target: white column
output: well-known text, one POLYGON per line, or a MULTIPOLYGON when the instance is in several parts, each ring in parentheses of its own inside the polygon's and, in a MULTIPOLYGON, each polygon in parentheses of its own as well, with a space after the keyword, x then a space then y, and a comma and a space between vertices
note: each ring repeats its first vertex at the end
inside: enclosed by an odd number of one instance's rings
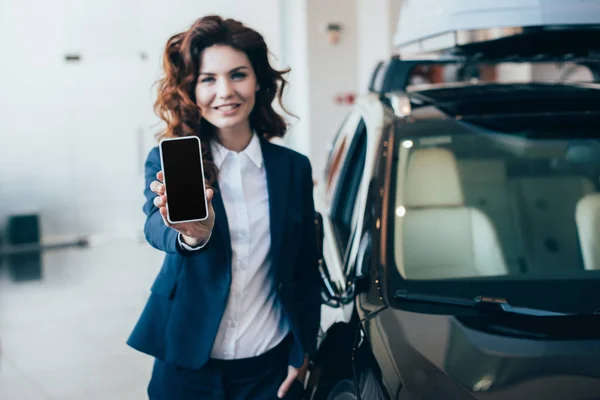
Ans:
POLYGON ((391 0, 357 0, 357 22, 359 35, 358 36, 358 55, 357 59, 358 71, 358 93, 366 93, 372 72, 376 64, 383 59, 389 58, 391 54, 391 48, 393 29, 389 16, 391 0))
POLYGON ((281 41, 282 45, 281 52, 281 66, 285 68, 290 67, 291 71, 286 77, 289 83, 284 93, 284 104, 288 110, 299 118, 285 116, 290 123, 289 131, 282 143, 306 155, 311 158, 311 145, 309 91, 308 65, 309 61, 307 23, 307 0, 280 0, 281 22, 281 41))
POLYGON ((285 103, 293 113, 299 116, 301 120, 289 119, 293 124, 283 143, 305 154, 311 159, 316 179, 320 180, 330 142, 350 109, 350 105, 342 105, 335 102, 336 95, 348 93, 362 94, 366 92, 373 69, 377 62, 391 57, 393 46, 392 38, 395 31, 402 0, 280 0, 282 43, 282 65, 292 67, 289 77, 290 87, 285 97, 285 103), (335 23, 341 26, 340 42, 336 44, 330 44, 325 27, 330 23, 335 23))
POLYGON ((316 179, 321 180, 329 145, 344 118, 349 110, 349 106, 336 104, 335 99, 336 95, 343 93, 356 92, 358 71, 356 62, 357 58, 357 46, 358 36, 356 0, 307 0, 307 22, 309 65, 310 111, 311 153, 311 158, 316 179), (325 28, 328 23, 335 23, 341 25, 341 34, 339 43, 331 44, 328 40, 328 36, 325 28))

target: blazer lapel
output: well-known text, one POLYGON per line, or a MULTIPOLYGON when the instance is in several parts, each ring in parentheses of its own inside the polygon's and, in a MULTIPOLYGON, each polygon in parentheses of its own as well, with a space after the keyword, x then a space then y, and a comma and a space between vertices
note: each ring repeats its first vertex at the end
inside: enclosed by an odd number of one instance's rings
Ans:
POLYGON ((289 178, 289 159, 280 156, 275 146, 261 138, 261 148, 266 171, 269 200, 270 223, 271 245, 271 259, 276 272, 279 270, 281 254, 287 199, 289 178))
POLYGON ((231 263, 232 256, 232 252, 230 236, 227 217, 226 212, 223 201, 218 184, 219 183, 215 181, 213 185, 214 195, 212 200, 212 204, 215 214, 215 229, 217 229, 221 235, 223 240, 227 257, 228 262, 231 263))

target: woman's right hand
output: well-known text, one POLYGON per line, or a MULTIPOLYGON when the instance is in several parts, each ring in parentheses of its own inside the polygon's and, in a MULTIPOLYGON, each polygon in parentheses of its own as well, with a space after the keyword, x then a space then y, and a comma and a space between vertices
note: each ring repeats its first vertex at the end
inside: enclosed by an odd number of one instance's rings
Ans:
POLYGON ((208 208, 209 213, 208 218, 203 221, 188 222, 172 224, 167 221, 167 196, 165 195, 164 178, 162 171, 157 172, 157 180, 152 182, 150 186, 151 191, 158 195, 154 199, 154 205, 159 208, 160 213, 166 226, 167 226, 181 233, 183 239, 186 244, 193 247, 208 240, 214 226, 215 217, 212 205, 212 199, 214 193, 212 189, 207 189, 206 192, 208 208))

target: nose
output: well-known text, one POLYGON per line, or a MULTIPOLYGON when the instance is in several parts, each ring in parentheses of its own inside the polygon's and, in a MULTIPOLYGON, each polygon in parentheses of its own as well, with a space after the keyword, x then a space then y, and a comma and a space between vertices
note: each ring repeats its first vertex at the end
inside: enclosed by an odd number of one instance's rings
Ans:
POLYGON ((221 99, 227 99, 233 96, 234 92, 233 86, 231 81, 226 78, 222 78, 224 79, 219 80, 219 82, 217 90, 217 96, 221 99))

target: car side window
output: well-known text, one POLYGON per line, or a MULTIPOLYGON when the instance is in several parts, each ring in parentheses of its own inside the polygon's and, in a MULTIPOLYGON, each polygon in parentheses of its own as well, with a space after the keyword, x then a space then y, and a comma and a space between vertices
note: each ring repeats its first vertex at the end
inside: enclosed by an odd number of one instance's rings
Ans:
POLYGON ((337 133, 327 160, 325 171, 325 184, 327 204, 331 205, 334 198, 334 193, 338 192, 337 188, 340 178, 341 168, 344 164, 347 157, 350 143, 353 139, 355 133, 361 119, 360 114, 355 112, 348 115, 337 133))
POLYGON ((327 158, 325 169, 325 175, 330 181, 331 174, 334 167, 335 159, 340 157, 339 156, 340 151, 339 147, 340 137, 344 136, 343 133, 346 127, 348 120, 352 115, 351 113, 345 116, 338 130, 335 135, 333 140, 331 144, 331 147, 328 153, 327 158))
POLYGON ((351 226, 354 208, 365 164, 367 141, 366 126, 361 118, 355 133, 352 138, 348 151, 342 166, 334 200, 332 204, 331 215, 339 251, 342 257, 349 242, 351 231, 351 226))

